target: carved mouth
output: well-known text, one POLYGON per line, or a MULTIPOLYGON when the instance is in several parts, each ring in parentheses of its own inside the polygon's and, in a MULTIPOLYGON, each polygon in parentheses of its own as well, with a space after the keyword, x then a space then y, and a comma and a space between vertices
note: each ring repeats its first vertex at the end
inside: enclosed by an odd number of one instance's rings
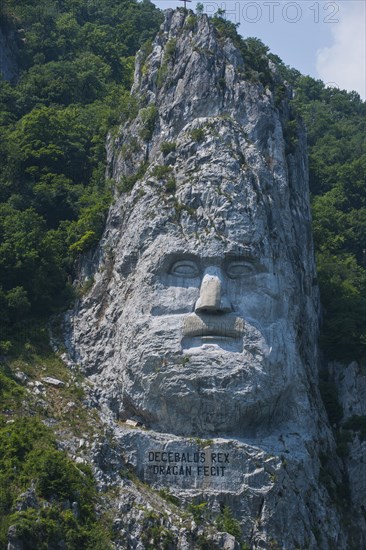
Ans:
POLYGON ((186 338, 194 338, 198 337, 204 340, 225 339, 242 339, 244 332, 244 321, 236 316, 226 315, 217 318, 209 315, 205 316, 199 316, 196 314, 192 314, 184 319, 183 330, 183 336, 186 338))

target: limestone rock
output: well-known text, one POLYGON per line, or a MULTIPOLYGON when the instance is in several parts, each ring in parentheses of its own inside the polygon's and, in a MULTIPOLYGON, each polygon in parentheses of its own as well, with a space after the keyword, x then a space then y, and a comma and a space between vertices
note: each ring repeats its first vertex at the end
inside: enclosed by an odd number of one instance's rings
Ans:
POLYGON ((30 508, 38 509, 39 507, 39 502, 36 495, 34 487, 30 487, 26 492, 21 494, 18 498, 16 503, 15 508, 18 511, 24 511, 30 508))
POLYGON ((8 541, 7 550, 24 550, 24 546, 17 533, 17 529, 14 525, 9 527, 8 534, 8 541))
POLYGON ((61 387, 65 385, 66 384, 62 381, 56 378, 52 377, 44 377, 40 380, 46 384, 57 387, 61 387))
POLYGON ((308 385, 316 377, 317 359, 313 343, 317 333, 317 289, 312 284, 315 274, 310 227, 310 214, 307 186, 305 136, 300 124, 296 154, 287 159, 284 133, 287 122, 275 107, 273 94, 258 82, 249 82, 242 77, 243 59, 227 40, 223 45, 206 17, 200 17, 196 34, 186 28, 183 12, 168 12, 163 34, 158 36, 144 72, 137 61, 134 90, 145 106, 110 147, 110 171, 118 182, 130 177, 148 157, 149 167, 129 195, 121 194, 112 208, 98 256, 100 261, 91 293, 79 304, 68 346, 74 359, 97 384, 98 400, 122 419, 141 420, 146 426, 185 435, 242 434, 266 430, 269 422, 275 425, 294 417, 306 431, 312 431, 308 385), (211 286, 220 285, 223 303, 207 305, 209 290, 205 295, 205 304, 199 304, 201 276, 211 286), (165 157, 161 149, 164 143, 175 143, 175 152, 165 157), (167 79, 160 85, 158 72, 167 65, 167 79), (167 61, 168 45, 175 44, 174 60, 167 61), (156 120, 149 143, 145 143, 147 128, 151 134, 151 116, 156 120), (173 195, 166 188, 168 183, 177 189, 173 195))
MULTIPOLYGON (((337 507, 321 477, 321 455, 335 456, 335 445, 318 389, 318 354, 317 350, 319 299, 316 284, 307 175, 306 138, 301 121, 296 119, 287 100, 292 94, 288 89, 280 106, 275 97, 275 84, 266 88, 259 80, 246 79, 247 61, 228 39, 220 38, 206 15, 198 18, 193 26, 187 22, 187 12, 167 10, 166 19, 147 59, 137 54, 133 93, 140 110, 108 142, 109 175, 116 180, 116 194, 101 243, 93 256, 86 257, 79 277, 93 278, 94 285, 65 318, 68 365, 80 365, 90 382, 88 402, 99 408, 111 430, 118 453, 107 443, 89 448, 101 488, 115 482, 118 469, 124 464, 156 490, 169 491, 184 504, 206 502, 212 518, 227 504, 242 527, 242 540, 250 543, 252 550, 269 548, 346 549, 348 542, 337 507), (288 146, 288 124, 296 127, 296 139, 288 146), (128 419, 144 424, 140 430, 125 424, 128 419)), ((150 542, 136 526, 142 519, 131 505, 132 495, 119 503, 126 512, 116 526, 121 540, 127 535, 129 548, 142 548, 150 542)), ((177 548, 195 548, 184 530, 174 539, 177 548)), ((339 461, 334 460, 331 482, 335 485, 342 480, 339 461)), ((237 544, 216 534, 215 544, 237 544)))
POLYGON ((355 362, 346 365, 339 363, 332 363, 328 365, 330 376, 333 381, 338 392, 337 398, 344 414, 340 424, 340 431, 338 437, 346 439, 346 452, 343 457, 345 473, 350 500, 353 506, 352 515, 353 529, 360 536, 356 543, 360 547, 366 547, 366 371, 355 362))
POLYGON ((25 384, 26 384, 28 380, 28 376, 23 372, 19 370, 17 370, 14 372, 14 376, 20 383, 25 384))
POLYGON ((223 550, 240 550, 240 546, 233 536, 227 533, 219 533, 215 535, 214 541, 218 546, 220 548, 223 550))
POLYGON ((353 362, 348 365, 337 363, 331 363, 329 366, 330 374, 336 385, 338 390, 338 398, 343 410, 343 420, 345 421, 355 415, 360 416, 366 416, 366 371, 360 367, 357 362, 353 362))
POLYGON ((14 30, 7 34, 0 28, 0 71, 2 75, 5 80, 14 81, 19 71, 19 68, 16 61, 17 53, 16 39, 14 30))

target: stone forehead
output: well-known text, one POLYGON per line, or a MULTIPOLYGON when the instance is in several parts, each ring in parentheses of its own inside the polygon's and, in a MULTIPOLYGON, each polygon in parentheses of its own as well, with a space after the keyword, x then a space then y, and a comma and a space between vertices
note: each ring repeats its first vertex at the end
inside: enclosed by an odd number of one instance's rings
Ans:
MULTIPOLYGON (((221 186, 230 183, 239 185, 235 191, 245 192, 256 186, 261 193, 268 191, 274 178, 279 176, 280 163, 269 156, 265 158, 258 148, 247 136, 244 128, 229 116, 214 116, 195 119, 184 127, 177 135, 173 135, 168 140, 162 134, 156 147, 160 148, 163 141, 174 143, 175 152, 166 156, 155 150, 154 161, 147 173, 148 179, 156 164, 163 164, 169 166, 177 179, 178 189, 182 186, 192 187, 193 183, 207 184, 216 189, 218 193, 222 193, 221 186)), ((276 193, 281 192, 282 187, 278 187, 276 193)), ((235 192, 233 186, 230 192, 235 192)))
MULTIPOLYGON (((261 235, 258 240, 268 233, 268 227, 278 215, 280 209, 289 203, 285 199, 288 189, 285 174, 281 174, 282 166, 275 168, 270 164, 273 159, 265 159, 255 146, 248 140, 242 128, 229 117, 208 117, 197 119, 186 125, 174 140, 175 152, 166 156, 157 150, 153 156, 154 161, 148 168, 143 178, 136 183, 132 195, 123 199, 126 203, 126 210, 141 222, 143 226, 150 225, 153 218, 158 226, 170 219, 180 222, 190 217, 190 225, 195 227, 195 231, 201 230, 210 231, 210 225, 218 232, 223 232, 223 223, 227 234, 234 225, 236 234, 241 227, 240 241, 254 232, 261 235), (203 131, 202 141, 197 142, 192 136, 193 132, 198 129, 203 131), (166 180, 174 181, 174 192, 167 189, 166 180), (169 172, 162 177, 158 174, 162 167, 169 172)), ((159 144, 164 141, 164 136, 160 137, 159 144)))
POLYGON ((286 250, 275 242, 270 242, 266 236, 259 240, 258 234, 253 234, 253 238, 239 239, 223 237, 213 229, 210 233, 185 232, 181 226, 170 227, 168 223, 167 225, 147 227, 145 232, 140 228, 136 231, 129 231, 129 235, 123 235, 117 248, 116 253, 117 271, 126 272, 135 271, 144 277, 146 272, 166 272, 173 262, 180 260, 192 260, 203 268, 210 265, 223 266, 233 261, 247 260, 254 263, 259 271, 264 270, 270 272, 276 271, 280 267, 282 271, 286 271, 287 277, 292 278, 294 274, 290 258, 286 250))
MULTIPOLYGON (((144 181, 141 187, 145 193, 131 203, 126 209, 126 220, 123 240, 124 246, 133 245, 139 248, 143 247, 160 237, 166 241, 167 245, 174 242, 174 246, 194 251, 199 250, 224 251, 228 252, 257 250, 274 246, 278 241, 276 223, 280 221, 277 213, 273 212, 272 200, 270 196, 263 196, 253 174, 234 176, 224 181, 218 177, 212 180, 204 170, 200 170, 193 181, 178 183, 174 196, 167 197, 164 192, 144 181), (252 179, 251 185, 245 182, 252 179)), ((136 190, 137 198, 140 191, 136 190)))
POLYGON ((142 199, 128 213, 125 225, 126 229, 121 235, 123 247, 135 247, 141 250, 145 249, 154 242, 159 242, 159 246, 165 246, 166 250, 184 250, 202 255, 206 252, 215 255, 223 253, 238 255, 257 254, 265 248, 269 248, 277 242, 276 236, 271 237, 268 232, 269 220, 265 212, 251 211, 246 204, 232 204, 215 192, 198 194, 200 201, 196 202, 193 192, 190 198, 181 203, 169 205, 163 210, 159 198, 155 196, 148 198, 142 199))
POLYGON ((221 259, 230 261, 236 259, 246 259, 259 260, 263 256, 264 248, 263 242, 246 242, 240 243, 233 240, 218 239, 216 234, 207 235, 201 239, 197 236, 192 235, 187 237, 177 234, 161 234, 155 237, 146 250, 141 256, 146 259, 150 259, 157 262, 165 258, 181 258, 206 261, 221 259))

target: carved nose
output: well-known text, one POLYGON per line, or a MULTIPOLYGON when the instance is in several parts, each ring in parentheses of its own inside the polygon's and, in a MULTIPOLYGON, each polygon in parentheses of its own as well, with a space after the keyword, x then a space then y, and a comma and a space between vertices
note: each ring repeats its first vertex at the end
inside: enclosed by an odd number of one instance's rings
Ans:
POLYGON ((206 272, 203 278, 200 289, 200 295, 195 305, 195 312, 226 313, 232 311, 230 303, 225 295, 223 288, 223 278, 221 272, 218 268, 209 268, 206 272))

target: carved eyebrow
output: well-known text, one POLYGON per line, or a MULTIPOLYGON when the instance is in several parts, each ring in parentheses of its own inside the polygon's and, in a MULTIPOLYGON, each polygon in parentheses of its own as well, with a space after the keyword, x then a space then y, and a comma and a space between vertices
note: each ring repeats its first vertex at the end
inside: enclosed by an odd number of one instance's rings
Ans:
POLYGON ((188 261, 195 262, 199 267, 201 264, 201 258, 195 254, 185 251, 181 251, 177 251, 164 253, 158 260, 158 263, 156 271, 159 272, 165 272, 170 270, 176 262, 181 261, 188 261))
POLYGON ((259 262, 260 258, 255 254, 251 251, 242 251, 239 253, 232 252, 225 254, 225 260, 228 262, 234 262, 236 261, 241 262, 245 261, 253 263, 259 262))
POLYGON ((202 257, 190 252, 184 251, 177 251, 179 252, 175 252, 167 253, 164 257, 164 261, 169 261, 172 263, 182 260, 183 261, 190 261, 199 263, 202 259, 202 257))
POLYGON ((264 263, 263 258, 256 254, 251 253, 247 253, 243 256, 235 255, 230 254, 226 256, 226 263, 230 268, 230 264, 240 263, 244 263, 249 264, 259 273, 264 273, 268 272, 268 266, 264 263))

